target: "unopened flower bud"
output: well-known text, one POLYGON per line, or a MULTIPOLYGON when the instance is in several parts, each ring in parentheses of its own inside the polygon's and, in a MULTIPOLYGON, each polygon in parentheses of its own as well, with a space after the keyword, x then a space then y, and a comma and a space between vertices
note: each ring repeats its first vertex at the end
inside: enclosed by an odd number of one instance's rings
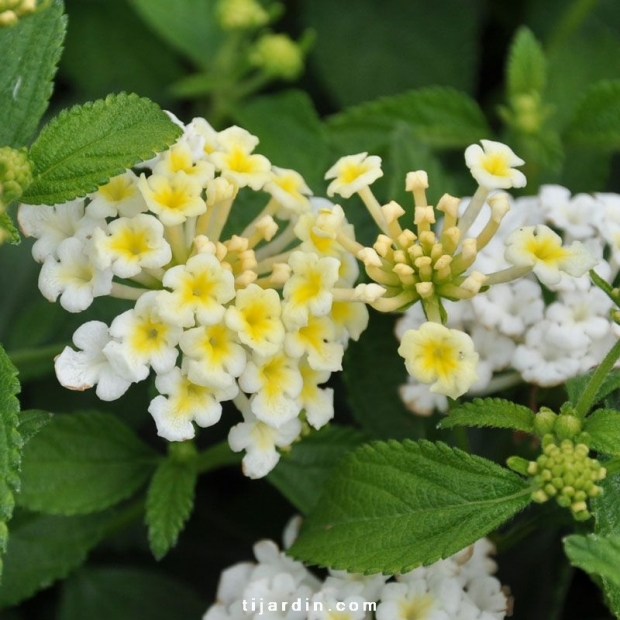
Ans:
POLYGON ((414 191, 420 189, 427 189, 429 186, 428 177, 427 173, 423 169, 418 171, 414 171, 407 173, 406 178, 406 191, 414 191))
POLYGON ((259 3, 254 0, 220 0, 216 9, 216 14, 218 22, 223 30, 246 30, 257 29, 265 25, 269 22, 269 14, 259 3))
POLYGON ((299 45, 285 34, 270 34, 263 35, 258 41, 250 53, 250 63, 272 77, 288 80, 296 80, 303 71, 303 53, 299 45))
POLYGON ((0 150, 0 202, 4 207, 18 199, 26 188, 32 181, 32 165, 28 157, 26 149, 13 149, 9 147, 2 147, 0 150))

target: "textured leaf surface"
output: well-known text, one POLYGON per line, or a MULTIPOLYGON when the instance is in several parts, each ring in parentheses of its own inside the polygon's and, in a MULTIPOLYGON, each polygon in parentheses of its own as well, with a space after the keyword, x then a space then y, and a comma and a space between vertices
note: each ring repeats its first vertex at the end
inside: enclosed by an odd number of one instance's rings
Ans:
POLYGON ((33 135, 38 124, 46 109, 53 87, 52 81, 60 55, 66 26, 66 19, 63 15, 63 4, 61 0, 55 0, 50 6, 25 19, 20 20, 15 26, 0 28, 0 56, 2 60, 2 71, 0 75, 0 144, 15 147, 25 146, 33 135))
POLYGON ((305 514, 309 512, 315 507, 326 481, 336 465, 348 451, 360 445, 364 436, 353 428, 346 427, 329 426, 309 436, 294 444, 291 451, 283 454, 276 468, 269 474, 268 479, 295 507, 305 514))
POLYGON ((620 411, 605 409, 601 409, 592 413, 586 420, 584 428, 591 436, 590 446, 597 451, 616 456, 620 455, 620 411))
POLYGON ((569 123, 565 133, 566 139, 573 144, 616 149, 620 148, 620 80, 601 82, 590 87, 583 96, 569 123))
POLYGON ((0 239, 4 238, 4 242, 5 241, 12 244, 17 244, 21 242, 21 237, 15 225, 8 214, 5 212, 0 214, 0 239))
POLYGON ((597 575, 606 579, 616 587, 620 587, 620 534, 608 536, 588 535, 589 536, 574 535, 567 537, 564 541, 565 550, 572 564, 591 574, 597 575))
POLYGON ((35 409, 22 411, 19 416, 19 431, 25 444, 26 443, 39 432, 42 428, 46 426, 52 418, 52 414, 45 411, 35 409))
POLYGON ((381 144, 389 139, 389 130, 399 121, 405 122, 412 128, 417 139, 437 148, 457 148, 466 146, 482 138, 491 138, 492 134, 482 111, 474 100, 464 93, 450 88, 430 87, 384 98, 355 106, 329 118, 328 127, 336 141, 345 145, 355 141, 355 134, 361 132, 368 144, 363 150, 377 149, 381 144), (373 144, 372 133, 376 143, 373 144))
POLYGON ((159 572, 134 568, 108 566, 93 568, 83 568, 73 574, 63 585, 57 620, 181 620, 201 617, 205 610, 205 599, 187 586, 159 572))
POLYGON ((109 507, 130 496, 146 481, 154 466, 154 453, 123 423, 115 415, 93 412, 82 412, 56 416, 34 437, 29 441, 24 450, 22 474, 22 489, 17 502, 30 509, 52 514, 84 514, 109 507))
POLYGON ((106 513, 77 517, 63 517, 20 512, 12 522, 11 533, 7 551, 3 583, 0 589, 0 607, 10 606, 28 598, 39 590, 49 586, 58 579, 62 579, 85 560, 89 552, 100 540, 103 533, 103 527, 110 517, 106 513))
POLYGON ((401 443, 390 441, 363 446, 346 457, 328 483, 316 509, 305 522, 300 536, 288 553, 294 557, 308 562, 356 572, 393 574, 405 572, 418 565, 431 563, 456 552, 499 526, 530 502, 530 490, 527 482, 511 472, 491 462, 439 443, 405 441, 401 443))
POLYGON ((180 135, 181 131, 157 105, 149 100, 133 94, 110 95, 104 99, 65 110, 44 127, 30 151, 30 156, 34 164, 34 180, 22 197, 23 202, 34 204, 54 204, 70 200, 93 191, 111 177, 165 149, 180 135))
POLYGON ((534 92, 540 92, 544 89, 546 82, 546 61, 543 50, 533 34, 527 27, 520 27, 513 41, 510 49, 507 67, 507 84, 509 97, 521 94, 528 94, 534 92))
POLYGON ((461 404, 450 411, 449 415, 440 422, 440 428, 451 428, 457 426, 488 427, 503 428, 527 432, 533 432, 535 415, 529 408, 509 401, 496 398, 476 398, 472 402, 461 404))
POLYGON ((17 372, 1 345, 0 347, 0 578, 2 574, 2 555, 6 549, 7 541, 7 523, 11 518, 15 503, 15 494, 19 489, 20 481, 19 477, 23 440, 19 431, 19 402, 16 396, 20 390, 20 385, 17 379, 17 372))
POLYGON ((150 546, 155 558, 160 559, 176 544, 178 537, 191 513, 193 506, 197 473, 190 463, 183 463, 177 462, 172 459, 167 459, 158 466, 149 486, 146 505, 146 521, 150 546))

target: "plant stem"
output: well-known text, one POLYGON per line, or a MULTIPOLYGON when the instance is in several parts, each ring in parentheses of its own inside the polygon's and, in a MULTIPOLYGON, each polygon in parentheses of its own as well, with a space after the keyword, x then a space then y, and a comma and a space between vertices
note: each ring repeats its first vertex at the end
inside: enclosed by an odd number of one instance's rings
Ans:
POLYGON ((575 415, 579 418, 583 420, 594 403, 597 394, 602 384, 617 360, 620 356, 620 340, 618 340, 607 354, 602 362, 593 374, 589 382, 586 386, 580 398, 575 407, 575 415))
POLYGON ((229 446, 227 441, 223 441, 208 448, 196 456, 196 463, 197 471, 202 474, 224 466, 237 464, 241 461, 242 455, 233 452, 229 446))
POLYGON ((546 48, 548 53, 549 52, 565 43, 575 31, 579 28, 586 18, 596 5, 599 0, 575 0, 568 8, 558 21, 556 26, 551 32, 547 40, 546 48))

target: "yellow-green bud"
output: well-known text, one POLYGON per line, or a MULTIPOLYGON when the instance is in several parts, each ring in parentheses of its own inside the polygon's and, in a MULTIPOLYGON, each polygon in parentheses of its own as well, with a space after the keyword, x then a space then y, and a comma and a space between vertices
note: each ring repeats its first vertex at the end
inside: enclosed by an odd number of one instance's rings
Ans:
POLYGON ((546 435, 552 433, 554 428, 555 422, 558 417, 552 410, 546 407, 541 407, 534 420, 534 431, 540 436, 546 435))
MULTIPOLYGON (((582 427, 581 421, 576 416, 570 415, 559 415, 555 423, 554 430, 557 437, 562 440, 571 440, 581 433, 582 427)), ((572 442, 569 442, 570 448, 572 451, 572 442)))
POLYGON ((25 148, 17 150, 9 147, 2 147, 0 150, 0 205, 5 207, 12 202, 18 199, 26 188, 32 181, 32 166, 25 148))
POLYGON ((295 80, 303 71, 303 53, 299 45, 286 35, 269 33, 263 36, 257 41, 250 53, 249 59, 251 64, 265 72, 268 76, 289 80, 295 80))
POLYGON ((268 13, 259 3, 254 0, 220 0, 216 9, 216 16, 220 27, 224 30, 248 30, 257 29, 262 27, 269 23, 270 18, 268 13))
POLYGON ((0 0, 0 26, 9 26, 15 24, 21 16, 35 12, 36 8, 36 0, 0 0))

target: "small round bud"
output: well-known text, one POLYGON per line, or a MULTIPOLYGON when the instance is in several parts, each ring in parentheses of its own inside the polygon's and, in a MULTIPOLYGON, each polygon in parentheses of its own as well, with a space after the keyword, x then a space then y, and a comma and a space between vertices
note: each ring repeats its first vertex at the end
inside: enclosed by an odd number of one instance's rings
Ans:
POLYGON ((250 53, 249 59, 251 64, 260 69, 273 78, 279 78, 287 80, 296 80, 303 71, 303 53, 299 45, 286 35, 282 34, 266 34, 257 41, 250 53))
POLYGON ((25 148, 19 150, 8 147, 2 147, 0 150, 0 203, 5 206, 17 200, 26 188, 32 181, 32 166, 25 148))
MULTIPOLYGON (((576 416, 570 415, 560 415, 557 419, 554 428, 554 432, 559 439, 568 440, 572 450, 572 441, 580 432, 581 434, 582 426, 581 421, 576 416)), ((564 446, 564 441, 562 445, 564 446)))
POLYGON ((254 0, 220 0, 216 9, 216 16, 219 24, 223 30, 249 30, 261 28, 269 22, 269 14, 259 3, 254 0))
POLYGON ((558 417, 552 410, 546 407, 541 407, 534 420, 534 429, 537 435, 542 436, 553 433, 555 422, 558 417))

